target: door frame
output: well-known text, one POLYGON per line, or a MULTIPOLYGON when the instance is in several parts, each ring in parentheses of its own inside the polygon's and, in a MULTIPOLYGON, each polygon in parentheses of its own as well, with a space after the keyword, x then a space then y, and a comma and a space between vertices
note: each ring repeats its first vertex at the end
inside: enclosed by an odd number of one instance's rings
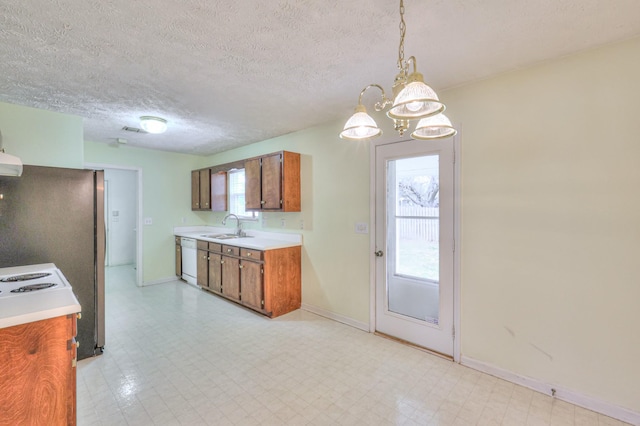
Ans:
MULTIPOLYGON (((461 259, 461 206, 462 202, 461 195, 461 159, 460 150, 461 146, 462 126, 456 123, 457 134, 453 138, 451 142, 454 148, 453 209, 454 214, 453 227, 454 240, 453 271, 453 321, 455 332, 454 340, 453 357, 454 362, 460 363, 461 359, 460 337, 461 333, 460 320, 461 316, 460 309, 461 305, 460 294, 461 283, 460 279, 461 259)), ((376 160, 375 155, 377 146, 409 141, 410 139, 405 137, 398 139, 372 142, 370 146, 370 219, 369 229, 371 229, 369 254, 370 258, 370 309, 369 332, 374 333, 376 329, 376 258, 374 253, 376 249, 376 160)), ((424 141, 425 145, 430 142, 424 141)))
POLYGON ((139 287, 143 286, 143 233, 144 229, 143 224, 143 183, 142 168, 138 167, 131 167, 101 163, 84 163, 84 168, 87 169, 100 170, 111 169, 131 171, 136 172, 137 188, 137 196, 136 235, 136 285, 139 287))

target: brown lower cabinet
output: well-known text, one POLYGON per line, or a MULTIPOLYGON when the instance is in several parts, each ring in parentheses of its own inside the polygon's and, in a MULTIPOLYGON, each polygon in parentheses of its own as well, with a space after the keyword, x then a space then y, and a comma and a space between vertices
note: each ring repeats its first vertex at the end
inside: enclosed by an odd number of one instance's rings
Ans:
POLYGON ((0 329, 0 408, 0 425, 76 425, 76 363, 77 349, 75 337, 77 332, 76 321, 77 313, 0 329))
POLYGON ((199 251, 206 249, 208 253, 206 257, 207 264, 205 276, 201 279, 200 272, 206 268, 198 268, 198 283, 206 281, 206 285, 200 285, 204 289, 270 317, 276 317, 300 308, 301 302, 301 247, 293 247, 263 251, 219 244, 203 241, 198 241, 199 251))

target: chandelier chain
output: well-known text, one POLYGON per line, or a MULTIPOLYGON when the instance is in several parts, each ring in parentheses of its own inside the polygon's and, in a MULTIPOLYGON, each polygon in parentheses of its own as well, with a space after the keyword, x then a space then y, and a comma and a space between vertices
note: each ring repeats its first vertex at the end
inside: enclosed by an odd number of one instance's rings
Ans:
POLYGON ((400 13, 400 25, 399 23, 400 35, 399 53, 398 62, 398 68, 402 70, 405 68, 404 59, 404 42, 406 30, 406 24, 404 19, 404 15, 405 9, 403 0, 400 0, 400 5, 399 9, 400 13))

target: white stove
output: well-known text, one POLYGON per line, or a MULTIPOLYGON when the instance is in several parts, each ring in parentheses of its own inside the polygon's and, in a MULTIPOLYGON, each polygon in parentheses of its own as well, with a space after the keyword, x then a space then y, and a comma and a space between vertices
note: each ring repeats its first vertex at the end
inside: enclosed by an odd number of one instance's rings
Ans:
POLYGON ((0 268, 0 328, 50 318, 54 316, 80 312, 80 306, 73 292, 70 284, 60 270, 52 263, 0 268))
POLYGON ((22 296, 32 294, 36 292, 48 291, 66 288, 70 288, 70 285, 60 270, 56 268, 54 264, 41 264, 37 265, 32 265, 0 269, 0 298, 22 296))

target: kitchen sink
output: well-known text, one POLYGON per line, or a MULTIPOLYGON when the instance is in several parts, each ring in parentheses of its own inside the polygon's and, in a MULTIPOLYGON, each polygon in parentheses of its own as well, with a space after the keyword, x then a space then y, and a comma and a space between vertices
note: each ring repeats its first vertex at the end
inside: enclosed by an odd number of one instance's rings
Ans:
POLYGON ((224 240, 228 239, 247 238, 251 238, 251 236, 239 236, 235 234, 203 234, 202 237, 216 239, 224 240))

